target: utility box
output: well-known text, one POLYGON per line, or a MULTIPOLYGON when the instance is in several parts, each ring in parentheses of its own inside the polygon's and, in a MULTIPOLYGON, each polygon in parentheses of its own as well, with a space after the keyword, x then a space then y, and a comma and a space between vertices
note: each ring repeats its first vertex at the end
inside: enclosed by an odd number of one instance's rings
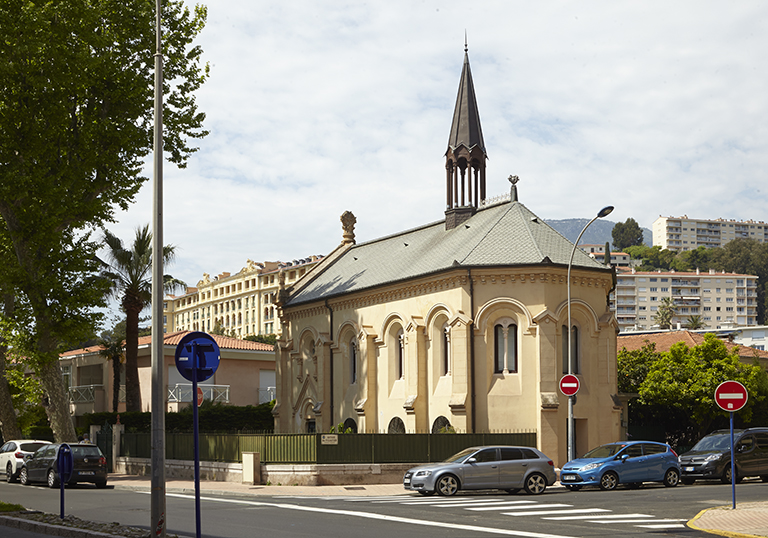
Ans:
POLYGON ((242 466, 243 470, 242 483, 253 484, 261 484, 261 475, 260 452, 242 452, 242 466))

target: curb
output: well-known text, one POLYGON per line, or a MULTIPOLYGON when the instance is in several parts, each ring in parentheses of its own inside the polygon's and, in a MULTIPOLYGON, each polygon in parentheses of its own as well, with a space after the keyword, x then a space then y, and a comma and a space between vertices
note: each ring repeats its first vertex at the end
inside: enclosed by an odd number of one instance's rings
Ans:
POLYGON ((0 516, 0 525, 25 531, 33 532, 50 536, 55 536, 67 538, 116 538, 116 535, 95 531, 73 527, 55 525, 9 516, 0 516))
POLYGON ((711 510, 718 508, 719 507, 712 507, 700 511, 694 518, 687 522, 687 526, 693 529, 710 534, 718 535, 733 538, 762 538, 757 535, 747 534, 730 531, 702 528, 695 525, 695 522, 705 514, 711 510))

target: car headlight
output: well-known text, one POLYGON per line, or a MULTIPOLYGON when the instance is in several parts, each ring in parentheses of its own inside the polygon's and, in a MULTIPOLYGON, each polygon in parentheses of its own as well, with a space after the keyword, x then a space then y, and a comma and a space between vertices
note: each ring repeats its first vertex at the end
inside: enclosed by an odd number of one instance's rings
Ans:
POLYGON ((710 454, 712 455, 707 456, 704 461, 706 463, 718 460, 721 456, 721 454, 710 454))
POLYGON ((419 471, 413 476, 426 477, 427 477, 431 475, 433 471, 429 470, 421 470, 423 471, 419 471))
POLYGON ((604 465, 604 461, 599 463, 591 463, 579 469, 580 471, 584 471, 584 472, 593 470, 598 468, 604 465))

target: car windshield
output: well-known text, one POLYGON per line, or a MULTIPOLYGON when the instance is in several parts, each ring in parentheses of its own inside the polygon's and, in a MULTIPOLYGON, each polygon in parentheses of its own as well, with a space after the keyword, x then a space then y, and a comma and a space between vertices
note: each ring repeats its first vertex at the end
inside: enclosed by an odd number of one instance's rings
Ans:
POLYGON ((444 460, 444 463, 453 463, 458 462, 460 463, 469 456, 477 451, 477 448, 468 448, 444 460))
POLYGON ((715 435, 709 435, 701 439, 692 449, 692 451, 704 452, 716 450, 721 451, 730 449, 730 434, 719 434, 715 435))
POLYGON ((627 445, 621 444, 609 444, 607 445, 603 445, 592 450, 586 453, 582 458, 604 458, 608 457, 613 456, 618 453, 618 452, 627 445))

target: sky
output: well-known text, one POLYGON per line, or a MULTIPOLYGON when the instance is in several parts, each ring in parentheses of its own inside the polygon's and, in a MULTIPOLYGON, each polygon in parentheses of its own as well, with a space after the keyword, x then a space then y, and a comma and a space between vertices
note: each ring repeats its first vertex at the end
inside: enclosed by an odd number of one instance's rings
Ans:
MULTIPOLYGON (((768 1, 477 1, 389 0, 385 2, 207 0, 208 21, 198 40, 212 74, 196 96, 210 132, 183 171, 167 162, 164 167, 164 243, 176 245, 177 261, 165 271, 194 287, 204 273, 238 272, 248 261, 288 261, 331 252, 342 240, 340 216, 346 209, 355 213, 358 243, 444 219, 445 154, 464 56, 465 34, 487 152, 487 192, 490 197, 509 193, 508 175, 519 175, 519 200, 543 219, 591 218, 606 204, 616 208, 608 220, 622 222, 631 217, 648 229, 658 216, 768 220, 768 1)), ((128 243, 137 227, 152 222, 152 160, 144 172, 149 178, 127 213, 119 211, 109 229, 128 243)))

